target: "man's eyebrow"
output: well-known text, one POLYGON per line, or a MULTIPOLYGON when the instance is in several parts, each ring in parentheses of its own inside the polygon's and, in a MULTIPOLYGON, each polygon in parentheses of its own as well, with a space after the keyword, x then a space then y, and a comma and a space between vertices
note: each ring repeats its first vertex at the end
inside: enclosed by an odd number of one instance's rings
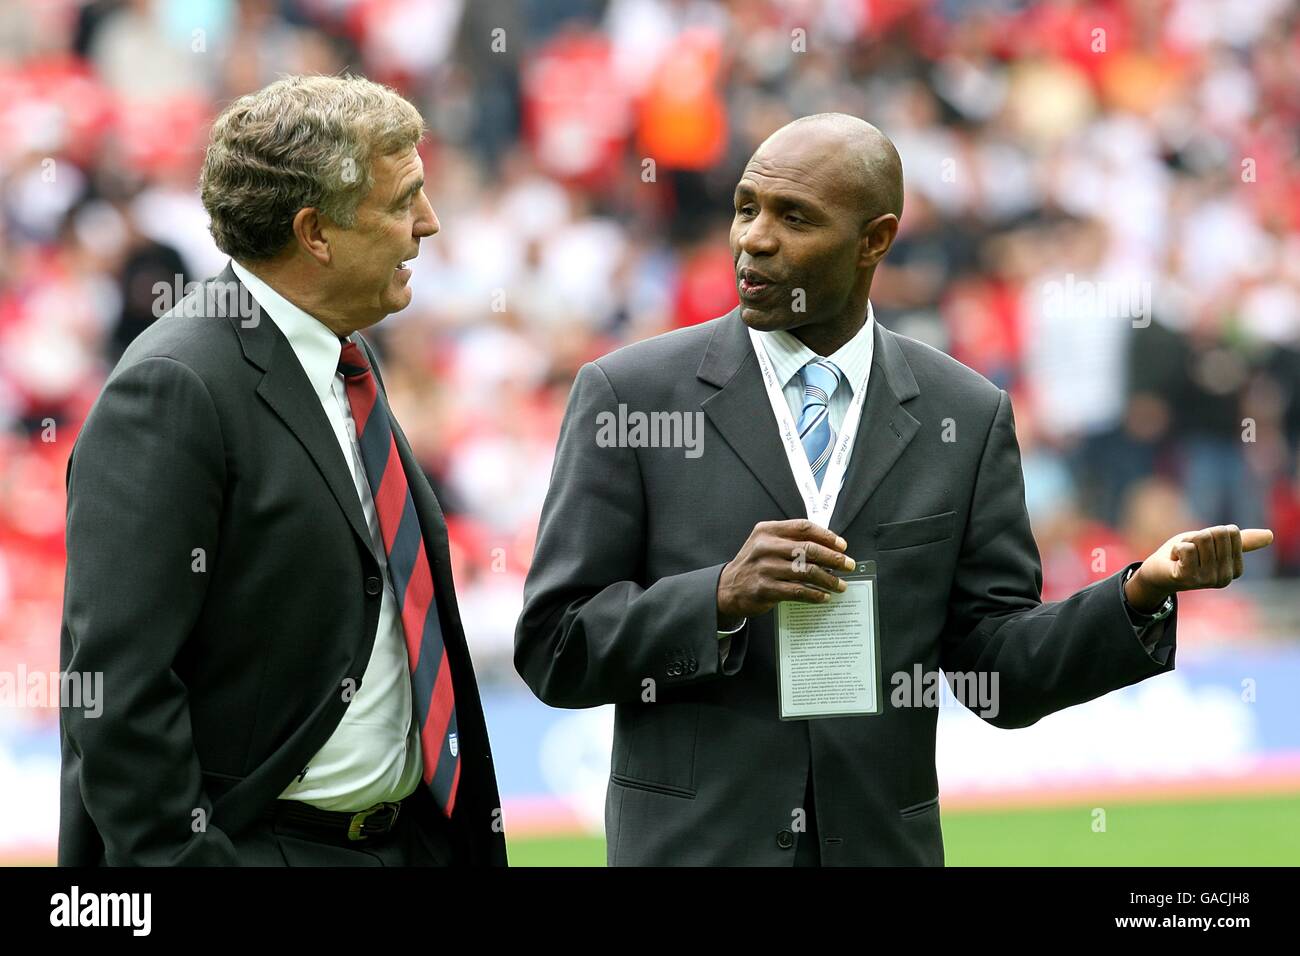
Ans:
POLYGON ((425 186, 425 180, 420 178, 399 196, 395 201, 394 205, 402 204, 420 191, 425 186))
MULTIPOLYGON (((815 213, 823 212, 822 207, 814 201, 806 197, 780 191, 772 191, 767 193, 767 197, 777 206, 815 213)), ((735 198, 746 197, 757 197, 757 192, 751 185, 741 183, 737 185, 734 194, 735 198)))

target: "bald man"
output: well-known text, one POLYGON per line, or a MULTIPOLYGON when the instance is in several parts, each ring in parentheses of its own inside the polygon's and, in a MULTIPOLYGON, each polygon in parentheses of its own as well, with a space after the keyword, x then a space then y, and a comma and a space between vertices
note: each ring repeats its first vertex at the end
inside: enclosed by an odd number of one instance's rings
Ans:
MULTIPOLYGON (((944 861, 934 757, 938 697, 914 682, 962 674, 967 706, 996 727, 1015 728, 1174 668, 1178 590, 1225 586, 1242 573, 1242 552, 1268 544, 1272 533, 1221 527, 1186 533, 1060 602, 1042 604, 1040 558, 1030 529, 1011 405, 1005 392, 940 351, 886 329, 873 318, 869 297, 874 272, 894 241, 903 207, 900 156, 881 131, 855 117, 825 113, 790 123, 759 146, 736 186, 731 241, 740 306, 725 316, 618 350, 582 368, 571 392, 516 637, 515 666, 539 698, 555 707, 617 706, 606 820, 609 865, 941 865, 944 861), (847 570, 864 561, 876 562, 879 712, 809 719, 781 719, 775 607, 838 603, 847 570)), ((844 635, 829 624, 819 642, 864 641, 867 623, 844 635)))

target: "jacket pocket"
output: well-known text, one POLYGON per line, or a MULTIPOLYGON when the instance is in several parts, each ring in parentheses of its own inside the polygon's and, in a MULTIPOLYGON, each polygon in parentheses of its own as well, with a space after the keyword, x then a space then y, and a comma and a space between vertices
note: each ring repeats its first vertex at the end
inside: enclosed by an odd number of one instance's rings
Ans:
POLYGON ((877 550, 882 551, 916 546, 949 539, 953 536, 956 514, 955 510, 944 513, 902 521, 878 524, 876 530, 877 550))
POLYGON ((923 802, 906 807, 899 810, 900 817, 904 820, 909 820, 921 817, 933 810, 937 810, 939 803, 939 797, 937 794, 935 797, 923 802))
POLYGON ((201 770, 204 788, 210 798, 214 800, 228 792, 242 782, 245 778, 213 771, 201 770))
POLYGON ((615 746, 611 768, 612 773, 620 778, 664 788, 665 792, 694 795, 695 790, 694 767, 700 718, 700 705, 694 702, 680 701, 658 703, 651 705, 620 705, 616 713, 615 746))
POLYGON ((694 799, 697 791, 693 788, 678 787, 666 784, 634 778, 618 773, 611 773, 611 781, 622 787, 653 793, 685 799, 694 799))

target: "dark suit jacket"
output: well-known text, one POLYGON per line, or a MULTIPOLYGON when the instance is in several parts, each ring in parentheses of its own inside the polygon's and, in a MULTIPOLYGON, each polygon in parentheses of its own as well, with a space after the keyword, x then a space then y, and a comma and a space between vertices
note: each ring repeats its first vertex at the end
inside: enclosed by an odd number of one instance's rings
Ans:
POLYGON ((724 666, 717 645, 716 590, 721 571, 760 521, 805 517, 739 311, 624 348, 581 368, 570 397, 516 637, 516 668, 541 700, 561 708, 616 703, 615 734, 606 812, 609 864, 791 864, 791 831, 811 765, 822 862, 829 864, 943 864, 935 759, 936 707, 891 707, 892 675, 914 671, 997 672, 1000 710, 989 722, 1006 729, 1030 725, 1043 716, 1174 667, 1175 617, 1151 653, 1139 640, 1124 608, 1119 571, 1059 603, 1041 604, 1041 562, 1029 525, 1011 407, 1006 393, 942 352, 879 326, 859 436, 830 528, 846 539, 851 557, 877 561, 885 712, 879 716, 779 721, 773 612, 755 619, 734 639, 724 666), (680 448, 600 447, 596 415, 622 405, 631 411, 704 413, 703 454, 689 459, 680 448), (646 678, 654 680, 655 702, 643 701, 646 678), (946 418, 955 423, 955 440, 944 441, 946 418))
MULTIPOLYGON (((104 710, 98 718, 64 707, 59 864, 232 864, 240 862, 231 840, 269 806, 333 733, 347 707, 346 679, 359 689, 376 634, 383 586, 355 485, 317 398, 287 340, 269 316, 260 315, 255 325, 197 291, 134 340, 109 378, 74 446, 68 472, 67 569, 60 666, 66 671, 103 673, 104 710), (207 568, 196 571, 196 549, 202 549, 207 568)), ((489 743, 454 593, 444 517, 396 421, 396 440, 422 528, 454 681, 462 765, 453 825, 464 837, 466 863, 505 864, 505 849, 489 743)), ((229 266, 215 281, 242 289, 229 266)))

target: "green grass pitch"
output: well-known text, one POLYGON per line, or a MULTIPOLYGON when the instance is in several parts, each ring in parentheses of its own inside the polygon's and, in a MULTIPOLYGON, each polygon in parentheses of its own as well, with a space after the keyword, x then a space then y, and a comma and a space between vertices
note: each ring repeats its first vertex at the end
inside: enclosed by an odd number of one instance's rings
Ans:
MULTIPOLYGON (((1300 795, 1168 802, 1097 803, 1105 812, 1105 832, 1094 832, 1094 806, 1055 807, 1001 811, 945 811, 942 816, 947 864, 951 866, 1145 866, 1255 866, 1300 865, 1300 795)), ((604 866, 606 849, 602 837, 560 836, 509 839, 509 858, 512 866, 604 866)))

